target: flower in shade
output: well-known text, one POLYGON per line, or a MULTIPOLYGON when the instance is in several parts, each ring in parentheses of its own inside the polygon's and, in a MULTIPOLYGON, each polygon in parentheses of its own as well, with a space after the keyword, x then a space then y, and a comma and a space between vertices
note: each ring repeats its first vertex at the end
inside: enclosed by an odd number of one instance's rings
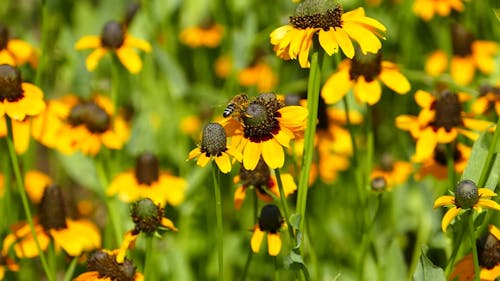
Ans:
POLYGON ((489 113, 490 109, 494 109, 495 113, 500 116, 500 79, 496 85, 491 85, 487 84, 480 87, 479 93, 479 97, 474 101, 471 107, 472 112, 477 115, 483 115, 489 113))
POLYGON ((45 103, 43 100, 43 92, 36 86, 30 83, 23 82, 19 69, 13 66, 6 64, 0 64, 0 117, 7 116, 16 120, 22 120, 27 116, 34 116, 39 114, 45 109, 45 103))
POLYGON ((462 0, 416 0, 413 4, 413 9, 414 13, 424 20, 427 21, 431 20, 436 13, 440 16, 445 17, 449 15, 452 10, 459 12, 463 11, 464 7, 462 0))
POLYGON ((349 58, 353 57, 355 53, 355 49, 353 42, 357 43, 362 53, 377 53, 381 47, 381 43, 378 37, 383 38, 383 34, 386 30, 386 27, 376 20, 366 16, 363 8, 359 8, 345 13, 340 5, 333 6, 333 1, 305 1, 297 7, 295 15, 290 17, 290 24, 282 26, 274 30, 270 35, 270 40, 275 52, 277 56, 285 60, 298 59, 301 67, 306 68, 310 66, 308 57, 316 34, 320 45, 329 56, 338 52, 340 48, 345 55, 349 58))
POLYGON ((122 201, 127 202, 132 202, 142 198, 151 198, 157 204, 165 205, 167 203, 176 206, 183 202, 184 200, 187 183, 184 179, 174 176, 167 172, 160 170, 158 158, 153 153, 143 153, 137 157, 135 169, 127 171, 116 176, 110 185, 107 191, 107 195, 111 196, 117 194, 122 201))
POLYGON ((262 60, 258 60, 250 66, 242 70, 238 74, 238 80, 241 86, 256 86, 258 92, 267 92, 273 90, 276 84, 278 79, 276 75, 270 66, 262 60))
POLYGON ((418 105, 422 108, 418 116, 405 115, 401 115, 396 118, 396 126, 403 130, 409 131, 414 138, 417 139, 416 150, 412 160, 416 162, 420 162, 431 157, 436 147, 439 143, 445 144, 454 141, 459 133, 475 141, 479 136, 478 131, 484 131, 494 126, 491 122, 467 117, 462 111, 462 103, 470 98, 469 94, 463 93, 456 94, 446 90, 442 91, 436 97, 426 91, 418 90, 415 94, 415 99, 418 105))
POLYGON ((372 181, 378 181, 382 178, 385 184, 385 190, 389 190, 396 185, 400 185, 406 181, 410 175, 413 169, 412 164, 408 162, 404 161, 396 161, 390 153, 385 153, 381 155, 379 166, 375 167, 370 176, 373 184, 377 184, 372 181))
POLYGON ((3 254, 0 254, 0 280, 4 280, 5 275, 5 271, 7 270, 11 271, 15 271, 15 272, 19 271, 19 265, 15 263, 15 261, 8 256, 4 256, 3 254))
POLYGON ((120 61, 130 73, 137 74, 142 68, 142 62, 139 56, 135 51, 134 48, 140 49, 146 52, 150 52, 152 49, 151 45, 146 41, 132 36, 127 32, 127 25, 116 21, 109 21, 104 26, 100 36, 92 35, 85 36, 78 40, 75 45, 75 49, 79 50, 88 49, 94 49, 90 55, 86 58, 86 66, 89 71, 94 71, 96 68, 100 60, 106 53, 111 52, 115 53, 120 61))
MULTIPOLYGON (((70 256, 79 256, 85 251, 91 251, 101 246, 101 239, 99 230, 95 224, 88 220, 81 219, 77 221, 66 216, 66 210, 62 192, 58 186, 52 184, 44 187, 43 197, 40 200, 38 217, 34 219, 34 227, 41 250, 46 250, 51 239, 58 250, 61 248, 70 256)), ((3 242, 3 255, 13 248, 17 257, 24 258, 31 258, 39 255, 29 224, 25 222, 21 222, 12 227, 12 232, 6 236, 3 242)), ((32 186, 26 185, 27 192, 38 194, 40 185, 32 186)))
MULTIPOLYGON (((28 149, 30 141, 31 135, 31 118, 27 116, 22 120, 18 120, 12 119, 10 120, 12 127, 13 139, 15 150, 17 154, 23 154, 28 149)), ((0 138, 7 137, 8 131, 5 116, 0 117, 0 138)))
POLYGON ((18 39, 10 38, 9 31, 7 27, 0 25, 0 64, 8 64, 14 66, 19 66, 26 63, 26 62, 30 62, 34 67, 37 63, 37 56, 35 48, 30 44, 22 40, 18 39))
POLYGON ((281 249, 282 243, 280 235, 280 230, 284 223, 284 221, 281 216, 279 209, 276 205, 269 204, 264 206, 261 211, 258 222, 254 227, 253 232, 251 239, 251 248, 254 253, 258 253, 260 250, 262 241, 267 233, 267 242, 268 254, 271 256, 276 256, 280 253, 281 249))
MULTIPOLYGON (((281 196, 278 188, 276 176, 271 174, 270 170, 266 163, 261 158, 254 170, 247 170, 242 166, 240 169, 239 175, 234 178, 235 183, 242 184, 235 190, 234 197, 234 205, 236 210, 240 209, 246 196, 246 192, 250 187, 254 189, 258 198, 267 203, 273 202, 273 198, 267 193, 271 193, 278 198, 281 196)), ((287 196, 295 192, 297 188, 292 175, 287 173, 281 174, 281 179, 285 196, 287 196)))
POLYGON ((224 28, 220 25, 216 23, 209 23, 198 26, 189 27, 182 30, 179 36, 180 41, 184 44, 192 48, 204 47, 213 48, 219 46, 221 40, 224 32, 224 28))
MULTIPOLYGON (((500 277, 500 231, 495 225, 489 225, 488 229, 489 229, 488 233, 476 242, 476 246, 478 254, 478 260, 480 268, 480 281, 493 281, 500 277)), ((475 273, 474 270, 473 254, 468 254, 461 260, 455 264, 454 271, 450 274, 449 280, 462 281, 467 281, 474 280, 475 273)))
POLYGON ((406 94, 410 89, 410 83, 394 63, 387 61, 382 61, 381 52, 375 55, 357 55, 351 60, 345 59, 339 66, 338 71, 329 77, 321 90, 321 94, 327 104, 333 104, 340 100, 353 88, 356 99, 361 102, 365 102, 371 105, 376 104, 380 99, 382 92, 380 81, 389 88, 399 94, 406 94))
POLYGON ((228 131, 228 135, 232 137, 232 142, 238 145, 238 151, 243 151, 243 167, 248 170, 253 170, 257 165, 261 156, 267 165, 272 169, 281 168, 284 164, 285 157, 283 147, 289 147, 290 141, 301 134, 304 130, 307 117, 307 108, 300 106, 286 106, 272 93, 266 93, 258 96, 247 103, 241 110, 225 119, 224 124, 228 131))
MULTIPOLYGON (((444 180, 448 178, 448 168, 446 156, 446 144, 438 144, 434 150, 432 156, 428 158, 423 160, 421 166, 415 175, 415 179, 419 180, 423 178, 428 175, 430 175, 439 180, 444 180)), ((457 142, 452 142, 450 147, 453 158, 453 166, 456 173, 461 174, 464 170, 467 164, 467 162, 471 153, 471 147, 457 142)))
POLYGON ((500 205, 491 199, 486 199, 485 197, 497 196, 492 190, 485 188, 478 188, 474 182, 470 180, 462 180, 457 185, 454 196, 446 195, 437 198, 434 204, 434 208, 445 206, 451 206, 442 218, 442 229, 445 233, 448 226, 454 218, 458 216, 462 210, 466 210, 473 209, 477 211, 481 211, 483 207, 495 210, 500 211, 500 205))
POLYGON ((36 140, 49 147, 57 149, 63 153, 68 154, 79 151, 85 154, 96 155, 100 150, 102 145, 110 149, 121 149, 130 136, 130 130, 124 118, 119 114, 114 114, 115 110, 109 98, 99 95, 95 95, 91 100, 82 100, 73 95, 68 95, 59 99, 50 101, 45 112, 33 120, 32 129, 33 135, 36 140))
POLYGON ((89 257, 87 264, 88 271, 79 275, 73 281, 108 281, 112 280, 121 281, 143 281, 144 277, 140 272, 136 272, 136 268, 131 260, 125 258, 123 261, 117 261, 117 251, 99 250, 92 253, 89 257))

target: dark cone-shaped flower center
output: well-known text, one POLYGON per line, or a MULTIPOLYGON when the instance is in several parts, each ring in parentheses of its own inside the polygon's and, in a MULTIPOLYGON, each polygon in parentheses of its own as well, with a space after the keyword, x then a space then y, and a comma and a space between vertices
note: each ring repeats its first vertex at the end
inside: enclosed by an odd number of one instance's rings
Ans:
POLYGON ((370 54, 364 55, 360 52, 356 52, 356 56, 352 59, 351 64, 350 71, 349 69, 350 80, 355 81, 361 76, 363 76, 366 82, 370 82, 377 78, 381 71, 382 54, 379 52, 376 54, 370 54))
POLYGON ((449 132, 452 128, 464 125, 461 115, 462 107, 457 95, 448 91, 443 91, 438 97, 435 102, 431 106, 431 108, 435 109, 435 119, 431 124, 437 129, 443 127, 449 132))
POLYGON ((289 20, 292 25, 296 28, 300 29, 315 28, 321 28, 327 32, 331 27, 336 28, 342 27, 342 17, 343 11, 342 7, 338 3, 335 7, 330 4, 334 1, 315 0, 317 1, 305 1, 298 6, 296 12, 294 16, 290 16, 289 20))
POLYGON ((99 250, 91 254, 88 260, 87 266, 89 271, 97 271, 99 279, 103 278, 108 278, 113 281, 131 281, 135 280, 135 275, 136 269, 132 262, 125 258, 122 264, 116 261, 116 256, 108 254, 104 252, 99 250))
POLYGON ((270 170, 268 166, 261 157, 258 163, 254 170, 249 170, 245 169, 242 164, 241 166, 239 174, 242 185, 247 187, 252 186, 258 189, 264 187, 268 187, 272 181, 270 175, 270 170))
POLYGON ((478 188, 474 182, 470 180, 463 180, 456 186, 455 199, 456 206, 457 206, 463 209, 469 209, 473 207, 477 203, 479 199, 478 188))
POLYGON ((7 46, 9 39, 9 31, 6 26, 0 25, 0 50, 3 50, 7 48, 7 46))
POLYGON ((253 142, 262 142, 273 138, 273 135, 279 133, 280 129, 279 121, 276 119, 282 116, 278 111, 283 105, 276 97, 273 93, 268 93, 258 96, 247 108, 242 117, 244 124, 244 137, 253 142))
POLYGON ((474 40, 474 36, 466 29, 462 26, 458 24, 454 24, 451 29, 453 53, 458 56, 464 57, 468 56, 472 54, 472 44, 474 40))
POLYGON ((51 229, 58 229, 67 228, 66 221, 66 213, 64 200, 62 192, 60 188, 56 185, 50 185, 45 188, 41 202, 39 206, 39 216, 40 222, 46 232, 51 229))
POLYGON ((159 177, 159 163, 158 159, 154 154, 150 153, 144 153, 137 157, 135 169, 135 174, 137 181, 141 184, 150 185, 153 183, 158 181, 159 177))
POLYGON ((261 210, 261 211, 258 222, 260 230, 265 231, 271 233, 277 233, 280 229, 282 225, 283 221, 279 209, 276 205, 268 204, 270 205, 265 205, 261 210))
POLYGON ((151 233, 155 231, 161 224, 161 220, 163 215, 163 210, 159 205, 155 205, 153 201, 149 198, 144 198, 134 203, 131 207, 131 215, 132 219, 135 224, 135 229, 134 227, 133 233, 141 233, 139 232, 147 233, 151 233))
POLYGON ((22 86, 22 80, 21 75, 19 69, 10 65, 6 64, 2 64, 0 67, 0 102, 6 100, 9 102, 16 102, 24 97, 22 86))
POLYGON ((106 48, 117 49, 121 47, 124 42, 125 38, 125 26, 119 22, 113 21, 109 21, 104 27, 101 34, 101 42, 102 46, 106 48))
POLYGON ((385 178, 381 176, 377 177, 376 177, 371 180, 371 187, 373 191, 381 191, 385 190, 387 186, 387 182, 385 178))
POLYGON ((480 266, 489 270, 493 269, 496 265, 500 264, 500 240, 491 233, 489 231, 488 234, 481 239, 477 245, 478 253, 478 257, 480 266))
POLYGON ((221 156, 223 152, 227 151, 227 144, 226 133, 223 127, 218 123, 209 123, 203 128, 201 147, 201 152, 205 153, 207 157, 214 156, 221 156))
MULTIPOLYGON (((439 164, 446 167, 447 163, 446 148, 446 144, 438 144, 434 150, 433 157, 434 160, 439 164)), ((462 158, 462 155, 460 151, 457 147, 455 143, 453 145, 453 157, 454 163, 458 161, 458 160, 462 158)))
POLYGON ((107 112, 102 108, 94 102, 84 102, 73 106, 68 117, 68 123, 73 126, 84 125, 90 132, 95 133, 103 133, 107 131, 110 127, 111 122, 111 118, 107 112))

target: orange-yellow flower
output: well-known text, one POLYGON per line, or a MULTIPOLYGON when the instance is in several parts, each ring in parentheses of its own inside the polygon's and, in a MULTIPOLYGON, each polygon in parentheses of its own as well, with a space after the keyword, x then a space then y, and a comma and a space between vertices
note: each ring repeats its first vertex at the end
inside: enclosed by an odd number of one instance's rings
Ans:
POLYGON ((0 26, 0 64, 8 64, 14 66, 19 66, 28 62, 35 66, 37 62, 37 56, 35 48, 30 44, 22 40, 18 39, 10 38, 9 30, 4 26, 0 26))
MULTIPOLYGON (((430 175, 439 180, 444 180, 448 178, 448 166, 446 156, 446 144, 438 144, 435 149, 432 156, 422 161, 421 165, 419 169, 415 175, 415 179, 420 180, 424 178, 425 176, 430 175)), ((466 166, 471 153, 471 147, 458 142, 453 142, 451 146, 452 153, 453 157, 453 162, 454 169, 456 173, 461 174, 464 170, 466 166)))
POLYGON ((224 32, 224 28, 220 25, 216 23, 205 26, 198 26, 186 28, 181 31, 179 38, 181 42, 193 48, 203 47, 214 48, 218 46, 222 38, 224 32))
POLYGON ((463 11, 464 7, 462 0, 416 0, 413 5, 413 10, 415 14, 416 14, 424 20, 427 21, 431 20, 436 13, 440 16, 445 17, 449 15, 452 10, 459 12, 463 11))
POLYGON ((262 241, 267 233, 267 242, 268 254, 271 256, 276 256, 280 253, 281 249, 282 243, 280 235, 280 230, 284 223, 280 213, 279 208, 275 205, 269 204, 271 205, 265 205, 261 210, 258 223, 254 227, 253 233, 251 239, 251 248, 254 253, 259 253, 262 241))
POLYGON ((385 183, 385 190, 390 190, 396 185, 402 184, 407 180, 411 173, 413 169, 412 164, 408 162, 404 161, 395 161, 391 154, 383 154, 381 158, 380 163, 372 172, 370 178, 373 180, 382 178, 385 183))
POLYGON ((500 116, 500 80, 496 85, 492 86, 493 85, 485 85, 480 88, 479 96, 473 103, 471 107, 472 112, 477 115, 482 115, 488 113, 489 109, 494 109, 495 113, 500 116))
POLYGON ((256 86, 258 92, 268 92, 273 90, 276 84, 278 79, 274 72, 268 64, 261 60, 250 66, 244 69, 239 72, 238 77, 239 83, 243 86, 256 86))

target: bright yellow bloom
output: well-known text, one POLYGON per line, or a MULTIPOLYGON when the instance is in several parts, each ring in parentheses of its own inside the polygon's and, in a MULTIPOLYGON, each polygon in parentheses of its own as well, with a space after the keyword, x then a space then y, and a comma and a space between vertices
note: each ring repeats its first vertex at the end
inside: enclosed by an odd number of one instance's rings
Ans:
POLYGON ((427 21, 431 20, 436 13, 440 16, 445 17, 449 15, 452 10, 459 12, 463 11, 464 7, 462 0, 415 0, 413 6, 413 10, 415 14, 416 14, 424 20, 427 21))
POLYGON ((30 62, 35 67, 37 63, 37 56, 35 48, 30 44, 22 40, 18 39, 10 38, 9 30, 4 26, 0 26, 0 64, 8 64, 14 66, 19 66, 26 63, 26 62, 30 62))
POLYGON ((381 47, 381 43, 378 37, 384 38, 382 34, 386 31, 386 27, 375 19, 365 16, 365 12, 363 8, 358 8, 352 11, 344 13, 341 6, 331 7, 325 7, 323 11, 319 11, 312 13, 306 11, 310 2, 317 4, 313 1, 306 1, 297 8, 296 14, 290 18, 290 24, 282 26, 274 30, 270 35, 270 40, 275 52, 277 56, 285 60, 298 59, 301 67, 305 68, 309 67, 309 61, 308 56, 314 40, 314 36, 317 35, 321 46, 329 56, 338 52, 340 48, 345 55, 349 58, 353 58, 355 53, 355 48, 352 42, 357 42, 363 54, 372 53, 377 53, 381 47))
POLYGON ((254 227, 253 233, 251 239, 251 248, 254 253, 259 253, 262 241, 267 233, 267 242, 268 254, 271 256, 276 256, 280 253, 281 249, 282 243, 280 236, 280 230, 284 223, 280 213, 279 208, 275 205, 265 205, 262 209, 260 214, 258 223, 254 227))
MULTIPOLYGON (((435 149, 432 156, 422 161, 421 165, 419 169, 415 175, 415 179, 420 180, 424 178, 425 176, 430 175, 439 180, 444 180, 448 178, 448 169, 446 157, 446 148, 444 144, 438 144, 435 149)), ((461 174, 464 170, 466 166, 471 153, 472 148, 461 143, 455 142, 452 145, 453 152, 454 169, 457 174, 461 174)))
POLYGON ((150 44, 146 41, 129 35, 124 24, 114 21, 109 21, 104 27, 100 36, 91 35, 83 37, 76 42, 75 49, 79 50, 88 49, 96 49, 86 58, 86 66, 89 71, 94 71, 96 68, 101 58, 108 52, 114 52, 122 64, 128 69, 130 73, 137 74, 142 68, 142 61, 133 48, 137 48, 147 52, 151 52, 152 48, 150 44))
POLYGON ((191 27, 182 30, 179 36, 180 41, 184 44, 189 46, 193 48, 203 47, 214 48, 218 46, 222 38, 224 32, 224 28, 220 25, 216 23, 207 26, 191 27))
POLYGON ((356 57, 352 60, 345 59, 339 66, 338 71, 330 76, 325 83, 322 89, 321 94, 327 104, 332 104, 338 102, 348 93, 351 88, 354 88, 354 94, 357 100, 361 102, 365 102, 371 105, 376 104, 380 99, 382 92, 380 81, 389 88, 399 94, 406 94, 410 89, 410 84, 404 75, 400 73, 399 68, 393 63, 381 60, 381 55, 379 54, 373 59, 359 59, 356 57))
POLYGON ((380 163, 372 172, 370 177, 372 180, 375 179, 383 178, 386 185, 385 190, 389 191, 396 185, 406 182, 411 173, 413 169, 412 164, 408 162, 404 161, 395 161, 390 154, 384 154, 381 158, 380 163))

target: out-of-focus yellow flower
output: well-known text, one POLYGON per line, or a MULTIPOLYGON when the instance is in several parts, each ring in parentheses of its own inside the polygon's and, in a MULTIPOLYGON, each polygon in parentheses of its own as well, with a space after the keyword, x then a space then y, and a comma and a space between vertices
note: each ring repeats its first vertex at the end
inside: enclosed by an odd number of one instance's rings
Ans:
POLYGON ((261 60, 239 72, 238 77, 239 83, 243 86, 256 86, 259 92, 268 92, 274 89, 278 79, 274 72, 268 64, 261 60))
POLYGON ((216 23, 213 23, 205 26, 201 26, 189 27, 181 31, 179 38, 182 43, 189 46, 193 48, 203 47, 214 48, 219 46, 221 40, 224 32, 224 28, 220 25, 216 23))
POLYGON ((462 0, 415 0, 413 5, 413 9, 414 13, 424 20, 429 21, 437 14, 442 17, 448 16, 452 10, 459 12, 463 11, 464 7, 462 0))

